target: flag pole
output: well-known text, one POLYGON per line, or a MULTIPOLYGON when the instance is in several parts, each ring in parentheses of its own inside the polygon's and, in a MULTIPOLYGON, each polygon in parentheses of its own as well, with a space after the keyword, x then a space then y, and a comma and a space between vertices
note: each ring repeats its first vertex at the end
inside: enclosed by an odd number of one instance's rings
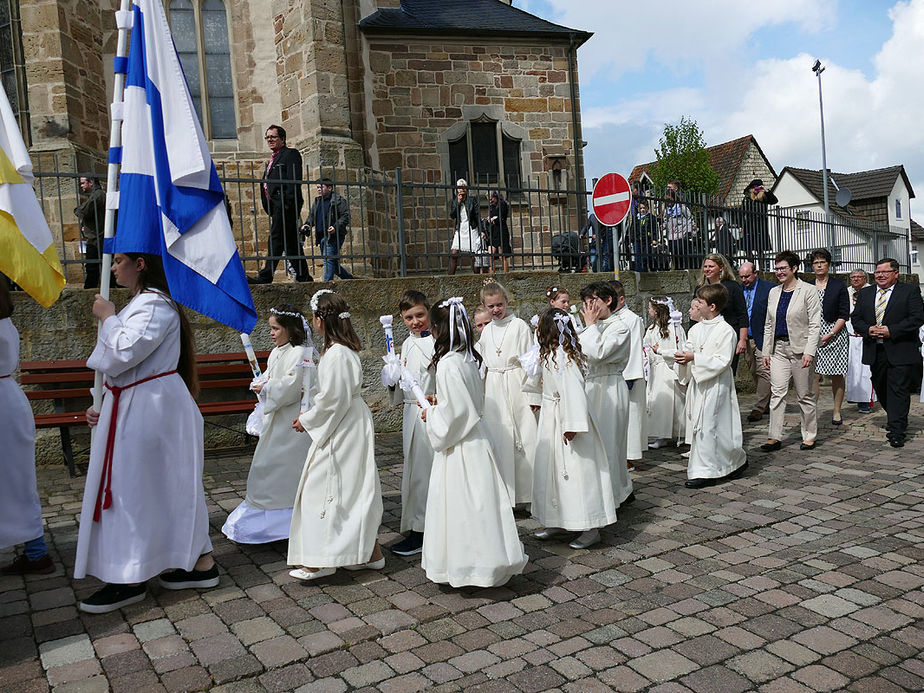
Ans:
MULTIPOLYGON (((110 129, 107 173, 106 206, 104 229, 104 239, 111 239, 115 233, 115 215, 118 208, 118 180, 121 158, 121 127, 129 32, 132 25, 132 0, 121 0, 120 9, 114 13, 118 30, 116 55, 114 62, 113 98, 110 108, 110 129)), ((110 298, 111 258, 104 241, 104 251, 101 257, 100 274, 101 279, 100 294, 106 301, 110 298)), ((98 370, 94 377, 93 410, 100 412, 103 384, 103 374, 98 370)), ((101 321, 98 326, 98 332, 102 326, 101 321)))

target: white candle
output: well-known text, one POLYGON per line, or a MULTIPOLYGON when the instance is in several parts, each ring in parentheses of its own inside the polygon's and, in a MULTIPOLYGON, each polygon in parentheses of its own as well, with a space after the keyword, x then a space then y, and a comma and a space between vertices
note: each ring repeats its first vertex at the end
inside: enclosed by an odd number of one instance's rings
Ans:
POLYGON ((257 377, 261 375, 261 370, 251 343, 249 335, 245 333, 241 333, 240 336, 243 346, 254 376, 257 377))
POLYGON ((392 354, 396 353, 395 352, 393 330, 393 315, 384 315, 379 318, 385 333, 385 344, 387 353, 392 354))

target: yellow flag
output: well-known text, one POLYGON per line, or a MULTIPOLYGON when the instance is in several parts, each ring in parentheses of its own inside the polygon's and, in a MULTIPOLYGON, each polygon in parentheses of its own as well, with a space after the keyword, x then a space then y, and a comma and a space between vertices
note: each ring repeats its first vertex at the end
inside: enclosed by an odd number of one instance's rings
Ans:
POLYGON ((32 164, 4 90, 0 86, 0 270, 46 308, 54 303, 66 283, 50 230, 32 188, 32 164))

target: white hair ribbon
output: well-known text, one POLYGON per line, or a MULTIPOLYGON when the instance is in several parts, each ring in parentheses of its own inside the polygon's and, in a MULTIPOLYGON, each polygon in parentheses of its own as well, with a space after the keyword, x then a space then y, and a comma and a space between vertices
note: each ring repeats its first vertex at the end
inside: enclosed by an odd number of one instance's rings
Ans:
POLYGON ((553 316, 553 320, 557 323, 559 334, 559 346, 564 344, 566 332, 570 340, 572 347, 576 347, 576 342, 570 318, 567 314, 562 313, 558 313, 553 316))
POLYGON ((466 346, 468 360, 475 361, 471 345, 468 341, 465 329, 465 325, 469 320, 468 316, 463 303, 463 297, 458 296, 449 298, 439 304, 440 308, 449 308, 450 312, 449 318, 450 328, 450 336, 449 351, 454 351, 454 337, 457 332, 461 342, 466 346))

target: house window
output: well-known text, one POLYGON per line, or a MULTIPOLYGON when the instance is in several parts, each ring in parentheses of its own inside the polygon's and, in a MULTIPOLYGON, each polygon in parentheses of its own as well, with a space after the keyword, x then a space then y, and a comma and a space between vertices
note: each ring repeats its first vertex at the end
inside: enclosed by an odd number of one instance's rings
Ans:
POLYGON ((901 219, 902 217, 901 204, 901 200, 896 198, 895 203, 895 215, 896 219, 901 219))
POLYGON ((796 210, 795 214, 796 220, 796 230, 803 231, 810 229, 810 212, 807 210, 796 210))
POLYGON ((229 32, 226 9, 222 0, 170 0, 168 8, 170 25, 176 47, 195 107, 207 139, 236 139, 237 131, 229 40, 229 32))
POLYGON ((31 143, 28 104, 23 51, 19 0, 0 0, 0 83, 6 94, 24 140, 27 146, 31 143))
POLYGON ((504 133, 500 122, 486 119, 467 123, 466 132, 459 138, 449 142, 449 161, 451 181, 463 177, 472 185, 501 185, 509 189, 521 187, 522 181, 520 161, 520 149, 521 141, 513 138, 504 133))
POLYGON ((913 247, 910 251, 910 256, 912 265, 916 267, 920 265, 919 255, 919 251, 913 247))

